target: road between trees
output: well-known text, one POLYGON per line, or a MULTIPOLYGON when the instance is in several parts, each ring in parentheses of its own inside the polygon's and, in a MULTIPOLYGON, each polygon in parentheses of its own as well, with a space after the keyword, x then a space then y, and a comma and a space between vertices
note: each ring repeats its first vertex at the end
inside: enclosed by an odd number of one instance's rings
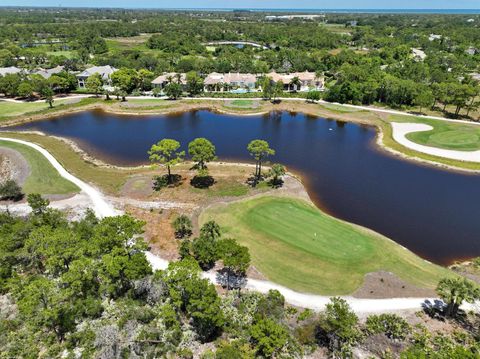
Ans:
MULTIPOLYGON (((0 137, 0 140, 16 142, 35 149, 41 153, 52 165, 57 170, 61 176, 75 184, 81 189, 82 193, 88 196, 92 204, 92 208, 98 217, 102 218, 121 214, 121 212, 116 210, 107 200, 100 191, 69 173, 48 151, 36 144, 27 141, 9 138, 0 137)), ((401 298, 379 299, 361 299, 347 296, 343 297, 356 313, 370 313, 389 312, 407 310, 420 310, 426 298, 401 298)), ((272 289, 277 290, 284 296, 287 303, 293 305, 318 311, 323 309, 330 300, 330 297, 296 292, 290 289, 268 281, 249 279, 246 286, 246 289, 265 293, 272 289)), ((146 257, 154 270, 159 270, 167 268, 168 261, 150 252, 146 252, 146 257)), ((216 274, 213 272, 202 273, 203 277, 208 279, 216 284, 216 274)))

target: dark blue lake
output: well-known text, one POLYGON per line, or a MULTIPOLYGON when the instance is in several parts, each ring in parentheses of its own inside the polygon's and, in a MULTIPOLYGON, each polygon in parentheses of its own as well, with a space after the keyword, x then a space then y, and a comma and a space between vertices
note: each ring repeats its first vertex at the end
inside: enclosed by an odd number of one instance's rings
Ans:
POLYGON ((340 218, 370 228, 387 236, 422 256, 435 262, 445 264, 454 260, 480 256, 480 176, 450 172, 401 160, 383 152, 375 144, 376 132, 374 128, 284 112, 260 116, 232 116, 203 111, 190 112, 166 116, 124 116, 94 111, 74 114, 55 119, 36 122, 15 127, 24 130, 38 130, 50 134, 74 139, 88 152, 111 163, 123 165, 133 165, 147 162, 147 152, 151 144, 163 138, 174 138, 185 146, 195 137, 206 137, 216 145, 219 159, 250 160, 246 147, 248 142, 257 138, 267 140, 277 153, 273 161, 283 163, 290 169, 302 174, 311 196, 319 207, 340 218))

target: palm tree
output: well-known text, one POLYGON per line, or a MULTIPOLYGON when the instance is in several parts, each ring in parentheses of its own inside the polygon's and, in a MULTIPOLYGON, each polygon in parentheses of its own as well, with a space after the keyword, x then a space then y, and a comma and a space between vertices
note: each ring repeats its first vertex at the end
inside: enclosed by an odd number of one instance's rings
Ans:
POLYGON ((299 78, 300 77, 295 76, 291 81, 289 85, 293 87, 294 89, 294 91, 298 91, 301 87, 302 84, 299 78))
POLYGON ((179 73, 178 72, 175 76, 178 84, 181 84, 182 76, 183 75, 179 73))
POLYGON ((440 297, 447 305, 445 312, 445 316, 452 318, 456 316, 460 307, 464 301, 471 303, 480 298, 480 288, 471 281, 465 278, 444 278, 439 281, 436 291, 440 297))

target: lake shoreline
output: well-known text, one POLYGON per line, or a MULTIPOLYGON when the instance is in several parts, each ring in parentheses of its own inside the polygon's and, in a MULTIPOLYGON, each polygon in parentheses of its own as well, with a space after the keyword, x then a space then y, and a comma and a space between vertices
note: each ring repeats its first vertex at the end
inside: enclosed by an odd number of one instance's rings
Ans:
MULTIPOLYGON (((108 192, 112 193, 117 193, 122 186, 121 179, 117 178, 113 181, 107 177, 103 178, 102 172, 106 171, 113 176, 115 172, 123 178, 136 174, 154 173, 158 171, 148 164, 147 155, 145 154, 144 161, 136 162, 135 158, 139 158, 138 154, 132 157, 126 157, 126 160, 120 163, 115 161, 115 156, 120 159, 122 158, 121 152, 109 155, 109 152, 102 152, 102 147, 98 148, 91 146, 86 142, 76 138, 72 138, 74 134, 69 135, 63 131, 54 135, 49 135, 36 131, 27 131, 11 133, 12 136, 24 136, 38 139, 33 141, 44 145, 45 148, 49 148, 48 142, 53 142, 62 143, 62 147, 67 148, 86 165, 96 168, 95 172, 89 180, 87 175, 84 179, 92 183, 96 183, 102 188, 108 192), (127 161, 131 161, 136 165, 129 165, 127 161)), ((348 221, 349 211, 345 212, 345 206, 341 204, 346 198, 339 198, 339 205, 332 205, 332 196, 328 195, 324 192, 319 192, 318 185, 315 175, 311 173, 307 168, 299 167, 293 162, 285 162, 289 172, 294 174, 301 182, 306 189, 313 204, 322 211, 337 218, 342 218, 348 221)), ((367 130, 370 133, 366 145, 370 148, 368 152, 379 152, 377 156, 390 157, 395 161, 399 159, 408 161, 398 161, 400 162, 412 163, 419 168, 424 167, 433 167, 405 157, 400 153, 383 146, 383 136, 384 132, 377 125, 374 129, 372 124, 366 124, 365 118, 360 118, 361 122, 361 126, 357 127, 360 134, 367 130)), ((326 136, 315 137, 312 143, 322 143, 335 133, 328 131, 343 128, 342 123, 347 123, 347 121, 340 121, 340 123, 335 123, 334 120, 326 119, 315 116, 311 118, 306 115, 301 115, 297 118, 290 112, 283 115, 290 119, 292 125, 298 121, 306 121, 312 124, 317 123, 313 128, 317 128, 321 131, 325 131, 326 136)), ((410 248, 424 258, 436 263, 447 265, 459 260, 464 260, 470 258, 460 251, 456 256, 447 259, 438 261, 427 252, 414 246, 408 246, 409 240, 405 242, 400 238, 400 243, 406 247, 410 248)), ((225 155, 213 165, 217 165, 251 167, 248 158, 238 157, 234 154, 221 152, 225 155)), ((237 119, 238 115, 233 115, 233 119, 227 116, 222 117, 228 122, 245 129, 252 128, 249 121, 242 124, 241 119, 237 119)), ((85 127, 87 118, 96 118, 95 112, 78 118, 80 122, 76 126, 85 127)), ((142 116, 129 117, 129 115, 122 114, 119 120, 124 121, 123 116, 126 122, 129 118, 134 127, 138 118, 141 120, 142 116)), ((358 224, 367 223, 359 219, 365 216, 358 217, 356 214, 349 220, 358 224)), ((144 117, 153 123, 157 123, 155 118, 152 118, 152 114, 144 117)), ((343 154, 349 158, 354 155, 353 151, 350 156, 351 148, 343 154)), ((209 111, 213 114, 208 115, 208 111, 206 110, 202 113, 207 116, 213 116, 215 119, 215 111, 209 111)), ((270 123, 273 127, 278 122, 271 118, 270 121, 262 123, 270 123)), ((252 124, 260 121, 264 121, 268 118, 260 118, 253 120, 252 124)), ((193 117, 188 114, 181 118, 190 119, 200 115, 193 115, 193 117)), ((303 131, 308 130, 300 124, 296 126, 303 131)), ((348 127, 353 133, 357 133, 354 127, 348 127)), ((373 227, 377 232, 384 233, 377 227, 373 227)), ((77 175, 83 176, 83 171, 77 171, 77 175)), ((372 229, 372 223, 363 225, 372 229)), ((398 239, 392 232, 389 237, 398 239)), ((96 110, 103 115, 106 111, 96 110)), ((358 197, 366 200, 360 193, 358 197)), ((463 175, 465 171, 452 171, 459 172, 463 175)), ((48 126, 44 129, 48 134, 48 126)), ((71 128, 67 122, 66 124, 67 128, 71 128)), ((356 143, 353 137, 351 143, 356 143)), ((165 129, 159 133, 166 133, 165 129)), ((289 137, 288 130, 285 136, 289 137)), ((278 114, 273 114, 276 119, 278 114)), ((185 139, 179 139, 184 143, 185 139)), ((167 120, 175 121, 174 117, 172 119, 167 120)), ((282 158, 278 160, 282 163, 282 158)), ((438 169, 438 164, 434 166, 438 169)), ((10 132, 4 132, 6 135, 10 132)), ((342 120, 346 117, 342 116, 342 120)), ((396 167, 404 165, 396 165, 396 167)))
MULTIPOLYGON (((305 115, 327 120, 332 120, 375 127, 377 134, 375 143, 380 151, 396 158, 407 161, 458 173, 473 174, 480 174, 480 168, 469 168, 460 166, 470 162, 457 161, 459 165, 452 165, 440 161, 449 159, 432 156, 421 152, 413 151, 413 154, 407 153, 412 150, 401 145, 392 139, 392 128, 385 116, 373 111, 359 111, 336 113, 320 104, 310 103, 299 101, 283 101, 277 105, 266 100, 262 105, 268 108, 243 109, 228 108, 222 104, 222 99, 214 100, 207 100, 197 99, 172 101, 159 99, 158 101, 170 103, 168 107, 148 109, 132 108, 126 109, 115 105, 122 104, 114 100, 110 103, 96 103, 74 108, 64 109, 54 112, 30 115, 26 114, 11 120, 6 120, 0 124, 0 132, 14 126, 18 126, 33 122, 52 119, 89 111, 101 111, 105 113, 121 116, 146 117, 155 116, 171 116, 186 112, 205 111, 232 116, 250 117, 266 115, 273 112, 301 113, 305 115), (385 139, 392 143, 387 144, 385 139), (174 107, 169 107, 172 103, 174 107)), ((117 166, 85 153, 88 160, 103 166, 124 168, 129 166, 117 166)), ((104 101, 99 96, 98 101, 104 101)), ((77 143, 72 146, 78 147, 77 143)), ((223 99, 227 101, 232 99, 223 99)))

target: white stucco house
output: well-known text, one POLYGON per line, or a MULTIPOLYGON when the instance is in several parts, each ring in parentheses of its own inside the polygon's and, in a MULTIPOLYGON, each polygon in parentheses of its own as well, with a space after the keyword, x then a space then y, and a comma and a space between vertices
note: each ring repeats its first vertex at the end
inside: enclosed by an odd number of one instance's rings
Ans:
POLYGON ((111 82, 110 77, 117 69, 109 65, 105 66, 95 66, 87 69, 80 73, 76 75, 78 83, 79 88, 86 88, 86 81, 88 77, 94 74, 100 74, 106 86, 111 86, 111 82))

